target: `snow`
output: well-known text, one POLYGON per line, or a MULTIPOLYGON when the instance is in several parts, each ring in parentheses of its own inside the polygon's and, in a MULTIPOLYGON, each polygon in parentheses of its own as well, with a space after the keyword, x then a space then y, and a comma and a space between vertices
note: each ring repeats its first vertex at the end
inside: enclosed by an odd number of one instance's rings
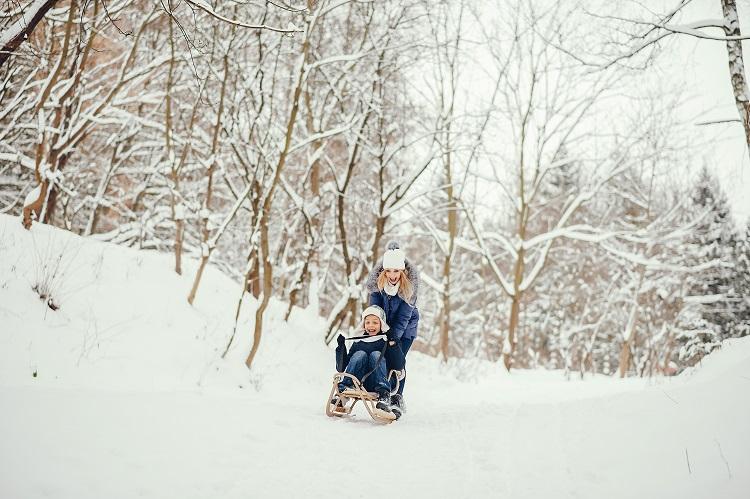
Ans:
POLYGON ((183 203, 179 203, 175 205, 175 213, 174 217, 175 221, 185 220, 186 218, 186 208, 184 204, 183 203))
POLYGON ((192 3, 196 6, 202 9, 206 10, 210 12, 214 10, 213 9, 209 3, 204 0, 192 0, 191 4, 192 3))
POLYGON ((20 35, 26 27, 29 21, 40 9, 42 9, 47 0, 35 0, 32 4, 28 5, 23 11, 23 15, 21 16, 8 27, 6 27, 0 35, 0 48, 4 48, 9 43, 20 35))
POLYGON ((24 200, 23 206, 26 207, 32 204, 37 201, 41 193, 41 185, 38 185, 27 194, 24 200))
POLYGON ((272 300, 254 370, 249 373, 242 364, 249 349, 255 302, 249 298, 242 310, 235 343, 224 361, 219 357, 231 333, 239 286, 209 264, 193 308, 185 301, 198 262, 186 259, 182 277, 172 273, 172 255, 120 247, 39 224, 26 232, 16 218, 0 215, 0 480, 0 498, 197 498, 332 497, 343 486, 356 497, 663 498, 745 498, 750 487, 750 338, 732 340, 680 377, 649 380, 596 377, 566 381, 561 372, 533 371, 506 373, 499 364, 451 360, 447 365, 417 352, 410 353, 406 395, 408 414, 390 426, 374 425, 361 409, 353 420, 329 419, 323 414, 334 366, 333 351, 322 343, 325 323, 312 309, 295 309, 288 323, 282 320, 287 305, 272 300), (53 312, 31 288, 47 272, 60 308, 53 312), (66 271, 49 275, 55 261, 66 271))

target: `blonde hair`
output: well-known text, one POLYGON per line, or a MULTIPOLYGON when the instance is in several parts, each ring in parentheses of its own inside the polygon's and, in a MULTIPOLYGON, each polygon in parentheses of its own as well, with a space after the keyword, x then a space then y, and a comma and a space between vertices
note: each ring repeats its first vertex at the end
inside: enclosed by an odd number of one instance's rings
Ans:
MULTIPOLYGON (((400 274, 399 276, 400 282, 398 294, 408 303, 409 303, 413 294, 413 285, 408 276, 407 272, 404 270, 399 270, 400 274)), ((377 279, 377 285, 380 291, 383 291, 387 280, 386 271, 383 269, 377 279)))

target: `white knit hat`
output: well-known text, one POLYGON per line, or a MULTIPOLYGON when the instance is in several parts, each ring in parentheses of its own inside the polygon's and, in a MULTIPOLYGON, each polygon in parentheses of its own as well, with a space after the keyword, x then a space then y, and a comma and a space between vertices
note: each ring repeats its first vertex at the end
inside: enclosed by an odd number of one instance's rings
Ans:
POLYGON ((372 305, 363 310, 361 317, 360 328, 362 331, 364 328, 364 321, 366 317, 370 315, 374 315, 380 319, 381 325, 381 332, 386 333, 390 328, 386 321, 385 312, 382 308, 376 305, 372 305))
POLYGON ((385 251, 383 258, 383 269, 390 269, 405 270, 405 256, 404 252, 399 248, 394 249, 389 249, 385 251))

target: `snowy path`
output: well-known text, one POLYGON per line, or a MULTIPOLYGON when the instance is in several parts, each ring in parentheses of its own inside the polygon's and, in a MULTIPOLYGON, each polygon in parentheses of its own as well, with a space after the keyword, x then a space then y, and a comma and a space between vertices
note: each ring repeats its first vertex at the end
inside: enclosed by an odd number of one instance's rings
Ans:
POLYGON ((456 361, 447 366, 416 352, 409 354, 408 415, 390 426, 375 426, 362 410, 354 421, 327 419, 323 410, 334 363, 333 352, 320 342, 325 324, 316 311, 296 309, 289 321, 282 320, 287 304, 271 302, 260 352, 250 374, 243 365, 252 332, 254 303, 249 299, 239 320, 237 340, 224 361, 219 358, 234 327, 237 284, 209 266, 194 308, 183 299, 191 285, 193 261, 186 261, 184 277, 170 271, 170 256, 103 244, 40 224, 28 233, 12 217, 0 217, 0 499, 249 498, 300 497, 475 498, 695 498, 748 499, 750 488, 750 337, 725 344, 692 375, 646 382, 597 376, 567 382, 556 372, 516 371, 510 376, 497 365, 481 361, 456 361), (32 289, 49 261, 65 263, 53 290, 62 307, 52 313, 32 289))
POLYGON ((665 385, 603 397, 542 403, 472 403, 468 392, 459 403, 442 405, 443 398, 428 390, 412 393, 409 416, 390 426, 373 425, 363 412, 353 420, 332 420, 323 415, 319 396, 308 394, 264 406, 260 394, 246 392, 120 392, 42 388, 2 388, 0 483, 3 498, 221 497, 329 497, 345 493, 355 497, 410 497, 571 497, 723 497, 746 497, 750 487, 750 434, 745 427, 750 415, 750 360, 725 373, 748 388, 738 398, 737 383, 696 382, 688 385, 665 385), (686 448, 692 469, 688 473, 686 448))

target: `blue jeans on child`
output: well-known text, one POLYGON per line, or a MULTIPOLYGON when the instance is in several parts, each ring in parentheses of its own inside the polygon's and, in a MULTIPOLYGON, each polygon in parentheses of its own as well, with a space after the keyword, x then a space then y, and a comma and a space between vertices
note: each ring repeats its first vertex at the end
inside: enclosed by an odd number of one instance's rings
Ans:
MULTIPOLYGON (((369 353, 360 350, 355 352, 351 357, 345 371, 354 376, 361 381, 363 376, 374 369, 374 371, 365 379, 364 384, 366 390, 379 393, 385 392, 390 393, 390 386, 387 380, 386 362, 380 351, 376 351, 369 353)), ((345 378, 339 385, 339 390, 342 391, 353 384, 351 378, 345 378)))

